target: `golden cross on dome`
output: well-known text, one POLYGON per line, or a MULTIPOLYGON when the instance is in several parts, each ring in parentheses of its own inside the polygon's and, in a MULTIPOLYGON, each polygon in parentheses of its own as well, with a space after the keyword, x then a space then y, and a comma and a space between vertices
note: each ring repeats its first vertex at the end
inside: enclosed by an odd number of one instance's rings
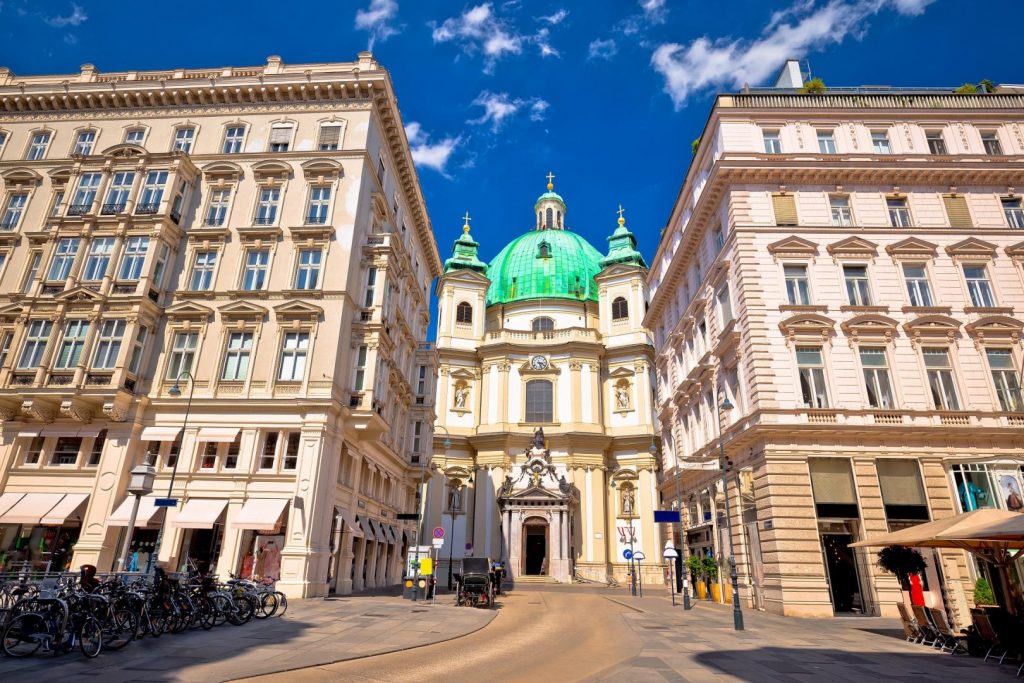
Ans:
POLYGON ((617 213, 618 213, 618 224, 621 226, 625 224, 625 220, 623 216, 624 210, 620 203, 617 213))
POLYGON ((464 233, 468 233, 470 230, 469 222, 471 221, 471 217, 467 211, 463 218, 464 220, 464 224, 463 229, 464 233))
POLYGON ((554 174, 549 171, 549 172, 546 177, 547 177, 548 182, 547 187, 548 191, 552 191, 554 186, 553 185, 553 180, 555 176, 554 174))

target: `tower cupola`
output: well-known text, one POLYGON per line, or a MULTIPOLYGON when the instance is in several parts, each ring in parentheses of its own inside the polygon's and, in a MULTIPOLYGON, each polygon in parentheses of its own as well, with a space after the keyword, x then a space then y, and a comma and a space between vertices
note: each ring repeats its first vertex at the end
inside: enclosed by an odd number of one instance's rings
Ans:
POLYGON ((551 229, 560 230, 564 229, 564 218, 567 211, 565 203, 562 197, 554 191, 553 180, 555 176, 549 172, 548 176, 547 191, 538 198, 535 204, 536 230, 547 230, 551 229))

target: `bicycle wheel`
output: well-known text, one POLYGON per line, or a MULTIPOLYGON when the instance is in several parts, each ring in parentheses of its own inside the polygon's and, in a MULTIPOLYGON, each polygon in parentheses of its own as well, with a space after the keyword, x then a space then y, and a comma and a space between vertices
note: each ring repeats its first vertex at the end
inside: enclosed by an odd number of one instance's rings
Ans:
POLYGON ((278 600, 276 595, 271 592, 261 594, 256 611, 254 615, 257 619, 265 619, 273 615, 276 611, 278 607, 278 600))
POLYGON ((216 612, 214 607, 207 598, 203 598, 198 607, 198 624, 205 630, 209 630, 214 627, 216 620, 216 612))
POLYGON ((135 638, 138 627, 137 616, 125 607, 114 612, 104 630, 105 638, 104 647, 114 651, 122 649, 135 638))
POLYGON ((78 632, 80 649, 85 657, 89 658, 93 658, 99 655, 104 643, 104 636, 102 627, 98 619, 90 615, 91 616, 85 616, 78 632))
POLYGON ((154 638, 158 638, 167 630, 167 617, 160 609, 152 611, 149 615, 148 631, 154 638))
POLYGON ((52 636, 45 621, 41 615, 34 613, 23 613, 13 618, 8 625, 3 634, 2 647, 7 656, 18 658, 29 656, 35 653, 40 647, 44 639, 52 636))
POLYGON ((241 623, 246 623, 252 619, 256 610, 256 605, 254 600, 248 595, 243 595, 235 598, 236 611, 241 623))
POLYGON ((288 602, 285 594, 279 591, 275 591, 274 595, 276 596, 278 601, 277 616, 283 616, 287 610, 288 606, 288 602))
POLYGON ((212 610, 214 614, 214 625, 219 626, 229 619, 229 615, 232 611, 232 607, 229 600, 224 595, 218 594, 214 594, 210 599, 212 610))

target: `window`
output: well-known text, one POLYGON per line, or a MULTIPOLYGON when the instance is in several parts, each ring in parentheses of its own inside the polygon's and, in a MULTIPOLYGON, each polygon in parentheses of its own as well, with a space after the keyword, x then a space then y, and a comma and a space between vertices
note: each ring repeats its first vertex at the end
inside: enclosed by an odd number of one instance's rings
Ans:
POLYGON ((195 136, 195 129, 192 127, 183 127, 176 130, 172 151, 178 151, 190 154, 195 136))
POLYGON ((217 251, 199 251, 195 253, 189 285, 190 291, 209 291, 212 286, 213 277, 217 259, 217 251))
POLYGON ((1024 229, 1024 209, 1022 209, 1021 200, 1017 198, 1003 198, 1001 201, 1008 224, 1010 228, 1024 229))
POLYGON ((456 308, 456 322, 459 323, 468 324, 472 323, 473 315, 472 306, 467 302, 460 302, 456 308))
POLYGON ((966 197, 962 195, 943 195, 943 201, 951 227, 958 228, 969 228, 973 227, 966 197))
POLYGON ((310 334, 305 332, 291 333, 286 333, 282 344, 279 380, 284 381, 301 381, 304 376, 310 334))
POLYGON ((797 214, 794 194, 772 193, 772 200, 775 217, 776 225, 781 226, 793 226, 797 225, 797 214))
POLYGON ((730 291, 728 285, 725 285, 717 291, 716 296, 719 306, 718 306, 721 319, 721 324, 723 328, 731 322, 734 318, 731 301, 730 291))
POLYGON ((171 218, 175 223, 179 223, 183 206, 190 187, 186 181, 180 179, 172 204, 170 212, 171 218))
POLYGON ((891 409, 895 407, 884 348, 878 347, 861 347, 859 352, 867 392, 869 405, 875 408, 891 409))
POLYGON ((911 227, 911 218, 906 198, 897 198, 891 197, 887 199, 887 205, 891 227, 911 227))
POLYGON ((125 133, 124 142, 138 145, 142 145, 145 135, 145 129, 137 128, 127 129, 125 133))
POLYGON ((73 369, 78 365, 88 332, 89 322, 85 320, 70 320, 65 323, 64 333, 55 364, 56 369, 73 369))
POLYGON ((548 317, 540 317, 533 319, 531 324, 532 330, 536 332, 550 331, 554 330, 554 321, 548 317))
POLYGON ((612 303, 612 320, 624 320, 628 318, 628 304, 625 298, 621 297, 616 297, 612 303))
POLYGON ((147 175, 136 208, 136 214, 155 214, 159 209, 165 187, 168 177, 168 171, 150 171, 147 175))
POLYGON ((237 466, 238 458, 240 451, 240 443, 241 435, 240 432, 228 446, 224 467, 226 469, 235 469, 237 466))
MULTIPOLYGON (((416 392, 418 397, 423 397, 425 394, 426 372, 427 368, 423 365, 418 366, 418 375, 416 392)), ((0 361, 0 366, 2 366, 2 361, 0 361)))
POLYGON ((319 276, 322 258, 322 251, 318 249, 303 249, 299 251, 297 268, 296 270, 294 288, 300 290, 309 290, 316 289, 319 280, 319 276))
POLYGON ((51 217, 55 217, 59 215, 62 209, 65 193, 63 189, 59 189, 54 192, 53 203, 52 203, 49 215, 51 217))
POLYGON ((276 188, 261 188, 260 190, 256 213, 255 224, 260 225, 271 225, 275 223, 280 197, 280 189, 276 188))
POLYGON ((372 267, 367 270, 367 285, 364 297, 364 307, 370 308, 374 305, 376 279, 377 275, 377 268, 372 267))
POLYGON ((534 423, 539 422, 553 422, 553 386, 550 380, 533 380, 526 383, 526 422, 534 423))
POLYGON ((946 145, 941 131, 926 131, 926 138, 930 154, 937 155, 946 155, 948 154, 946 145))
POLYGON ((863 265, 848 265, 843 267, 844 276, 848 299, 850 305, 859 306, 867 306, 871 305, 867 274, 867 267, 863 265))
POLYGON ((13 338, 13 332, 5 332, 0 343, 0 368, 5 366, 12 342, 13 338))
POLYGON ((341 129, 342 130, 341 124, 331 123, 321 125, 319 134, 318 145, 318 150, 323 151, 331 151, 339 149, 341 129))
POLYGON ((82 441, 82 437, 58 437, 51 459, 51 465, 76 465, 82 441))
POLYGON ((125 331, 126 324, 124 320, 106 320, 101 323, 96 349, 93 361, 93 369, 113 369, 116 365, 117 360, 120 353, 121 341, 125 331))
POLYGON ((71 155, 78 155, 87 156, 92 154, 96 138, 96 132, 92 130, 88 130, 79 132, 71 155))
POLYGON ((26 338, 18 364, 18 369, 32 369, 38 367, 47 346, 53 326, 53 322, 42 320, 33 320, 29 322, 26 334, 26 338))
POLYGON ((995 303, 990 283, 988 279, 986 269, 984 265, 972 265, 964 264, 963 268, 966 282, 972 305, 976 307, 994 307, 995 303))
POLYGON ((88 460, 86 464, 88 466, 98 466, 105 445, 107 430, 103 429, 94 439, 88 460))
POLYGON ((231 332, 229 336, 223 365, 222 380, 237 381, 245 380, 247 376, 254 335, 248 332, 231 332))
POLYGON ((378 159, 378 163, 377 172, 378 178, 381 188, 384 188, 387 173, 385 164, 384 163, 383 155, 379 155, 378 159))
POLYGON ((811 347, 799 346, 796 350, 796 355, 802 399, 805 407, 814 408, 829 408, 828 394, 825 380, 823 360, 821 347, 811 347))
POLYGON ((45 437, 37 436, 38 437, 33 437, 26 451, 25 464, 34 464, 38 463, 42 452, 45 440, 45 437))
POLYGON ((784 273, 786 288, 788 302, 792 305, 810 305, 809 286, 809 279, 806 265, 800 264, 784 265, 784 273))
POLYGON ((245 126, 230 126, 225 129, 224 139, 222 149, 222 153, 228 154, 241 152, 245 131, 245 126))
POLYGON ((119 279, 124 280, 138 280, 141 275, 142 269, 149 244, 149 237, 135 236, 137 237, 130 237, 127 241, 121 264, 119 279))
POLYGON ((277 432, 268 432, 265 438, 259 464, 259 469, 274 469, 276 461, 276 453, 279 436, 277 432))
POLYGON ((292 125, 276 125, 271 128, 270 139, 270 152, 288 152, 290 143, 292 135, 292 125))
POLYGON ((928 382, 935 408, 939 410, 960 410, 948 349, 944 348, 923 348, 922 353, 927 373, 928 382))
POLYGON ((0 132, 0 152, 2 152, 2 150, 7 140, 7 134, 4 132, 0 132))
POLYGON ((105 215, 118 214, 124 211, 134 182, 135 174, 132 172, 118 172, 113 175, 106 199, 101 211, 105 215))
POLYGON ((876 462, 877 475, 887 520, 891 523, 896 520, 909 521, 928 521, 930 517, 918 462, 912 459, 902 459, 878 458, 876 462))
POLYGON ((832 222, 832 226, 839 226, 848 227, 853 225, 852 212, 850 204, 850 197, 843 195, 830 195, 829 199, 832 222))
POLYGON ((226 215, 230 198, 231 191, 227 189, 216 189, 211 192, 204 223, 207 226, 215 227, 223 225, 226 219, 226 215))
POLYGON ((19 193, 13 193, 9 195, 2 219, 0 219, 0 230, 8 231, 16 229, 19 223, 27 202, 28 193, 21 192, 19 193))
POLYGON ((891 149, 890 142, 887 133, 884 131, 872 131, 871 135, 873 150, 875 154, 890 154, 892 150, 891 149))
POLYGON ((991 348, 986 350, 987 357, 1000 406, 1003 411, 1010 411, 1017 412, 1024 409, 1024 401, 1022 401, 1021 389, 1017 370, 1014 363, 1012 352, 1009 348, 991 348))
POLYGON ((921 264, 903 264, 903 272, 907 287, 909 301, 911 306, 922 307, 933 306, 925 265, 921 264))
POLYGON ((40 251, 36 251, 31 254, 28 267, 25 274, 25 278, 23 282, 22 291, 23 293, 28 294, 30 291, 35 279, 41 264, 42 255, 40 251))
POLYGON ((179 332, 174 335, 171 353, 169 359, 167 371, 167 379, 176 380, 182 373, 191 371, 195 355, 198 339, 198 332, 179 332))
POLYGON ((781 147, 780 132, 777 130, 764 130, 763 134, 764 152, 770 154, 780 154, 782 151, 781 147))
POLYGON ((326 224, 327 222, 331 193, 331 187, 327 186, 316 186, 311 188, 307 211, 306 222, 309 224, 326 224))
POLYGON ((269 262, 269 250, 263 249, 256 250, 255 249, 246 251, 246 260, 242 284, 242 289, 248 291, 260 290, 264 288, 266 281, 269 262))
POLYGON ((207 442, 204 449, 202 460, 200 465, 202 469, 214 469, 216 466, 216 460, 218 448, 218 442, 207 442))
POLYGON ((826 131, 819 130, 817 133, 819 152, 823 154, 836 154, 837 152, 833 131, 830 130, 826 131))
POLYGON ((988 155, 1002 155, 1003 153, 996 131, 982 131, 981 137, 985 152, 988 155))
POLYGON ((67 279, 74 260, 79 248, 80 242, 79 238, 62 238, 58 241, 47 279, 51 281, 63 281, 67 279))
POLYGON ((295 432, 288 434, 282 465, 282 470, 292 470, 296 469, 300 442, 302 434, 295 432))
POLYGON ((720 253, 724 247, 724 233, 721 225, 716 225, 713 231, 713 242, 716 254, 720 253))
POLYGON ((166 269, 167 262, 169 255, 169 248, 167 244, 161 242, 159 246, 158 253, 153 270, 152 281, 153 286, 158 288, 162 285, 164 273, 166 269))
POLYGON ((132 350, 132 355, 128 367, 128 371, 133 374, 138 374, 141 363, 145 350, 145 345, 148 338, 148 328, 144 327, 140 327, 136 335, 132 350))
POLYGON ((32 135, 31 142, 26 155, 26 160, 41 160, 45 155, 51 135, 49 132, 38 132, 32 135))
POLYGON ((89 211, 96 196, 101 179, 101 173, 83 173, 80 177, 76 192, 73 196, 68 212, 69 216, 83 215, 89 211))
POLYGON ((367 346, 362 345, 357 348, 355 367, 355 372, 353 384, 354 391, 358 392, 363 390, 365 379, 365 370, 367 358, 367 346))
POLYGON ((420 420, 413 423, 413 429, 412 452, 418 455, 421 451, 422 423, 420 420))

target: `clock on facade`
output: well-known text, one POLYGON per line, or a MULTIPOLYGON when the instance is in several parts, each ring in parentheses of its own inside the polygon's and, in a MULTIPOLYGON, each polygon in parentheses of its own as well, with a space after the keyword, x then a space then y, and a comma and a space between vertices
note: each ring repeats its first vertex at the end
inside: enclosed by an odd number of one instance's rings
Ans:
POLYGON ((532 357, 531 362, 531 368, 535 370, 544 370, 548 368, 548 363, 547 359, 543 356, 537 356, 532 357))

